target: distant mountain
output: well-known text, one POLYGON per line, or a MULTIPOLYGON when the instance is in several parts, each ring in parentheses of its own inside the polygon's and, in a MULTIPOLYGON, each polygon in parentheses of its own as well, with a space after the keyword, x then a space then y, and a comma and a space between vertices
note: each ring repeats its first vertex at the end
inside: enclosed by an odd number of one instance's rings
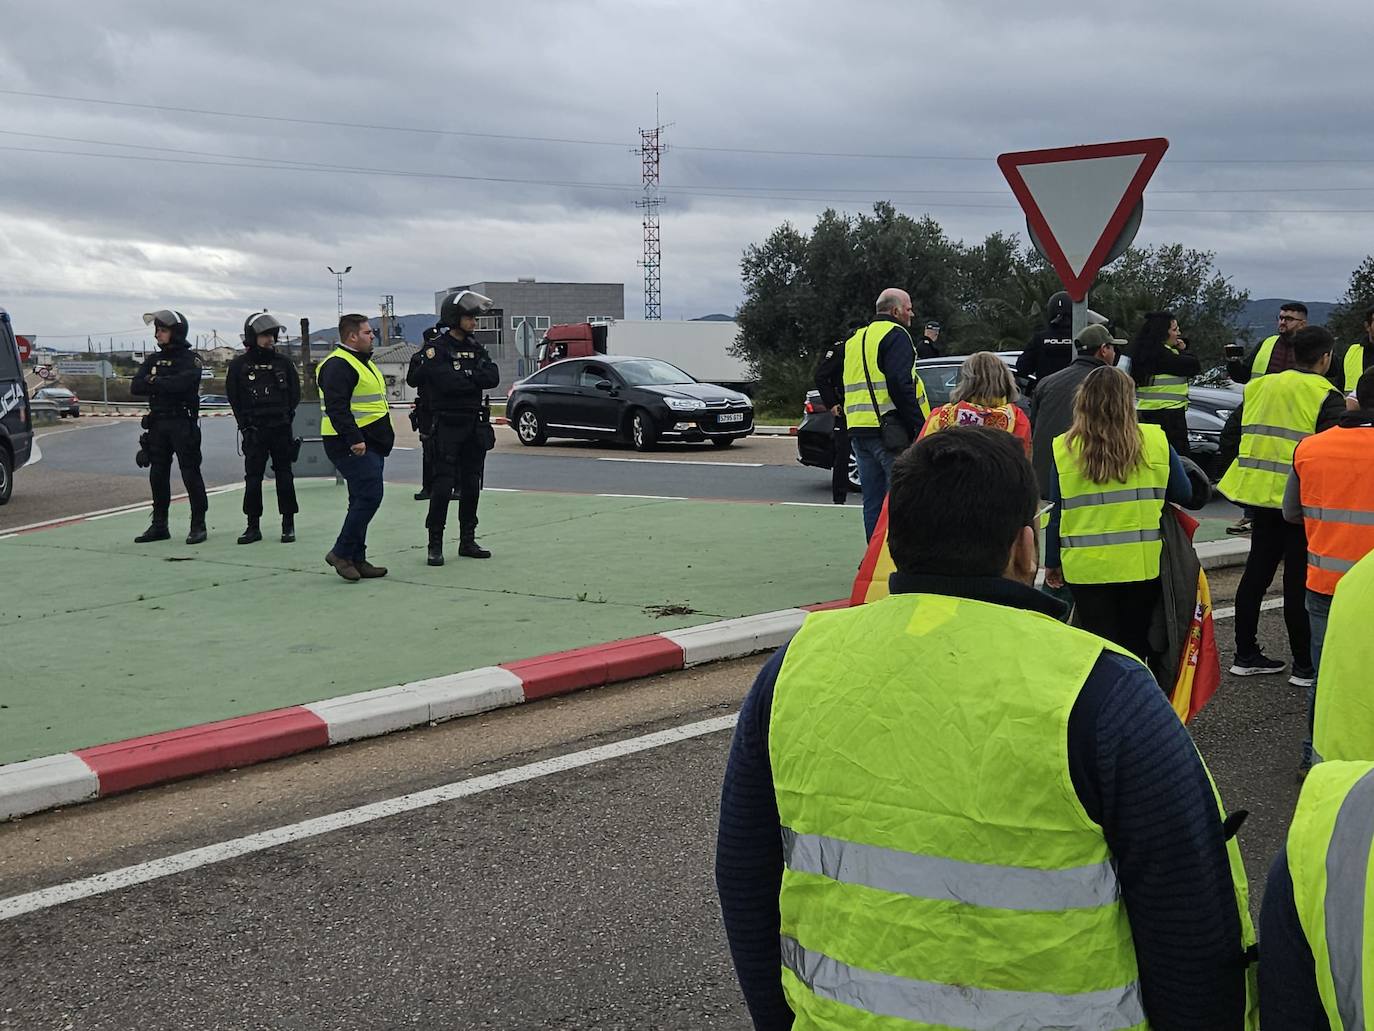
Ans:
MULTIPOLYGON (((423 343, 423 331, 436 323, 436 316, 431 313, 399 315, 393 319, 393 343, 405 342, 416 345, 423 343)), ((311 342, 337 343, 338 335, 336 325, 310 332, 311 342)), ((381 317, 371 317, 370 322, 377 336, 378 346, 381 342, 381 317)))
POLYGON ((689 320, 690 321, 725 322, 735 321, 735 316, 719 313, 713 313, 689 320))
MULTIPOLYGON (((1235 320, 1235 329, 1240 330, 1249 329, 1251 341, 1258 341, 1277 332, 1276 321, 1280 305, 1294 298, 1264 298, 1250 300, 1235 320)), ((1309 325, 1324 325, 1336 306, 1335 302, 1303 301, 1307 305, 1309 325)))

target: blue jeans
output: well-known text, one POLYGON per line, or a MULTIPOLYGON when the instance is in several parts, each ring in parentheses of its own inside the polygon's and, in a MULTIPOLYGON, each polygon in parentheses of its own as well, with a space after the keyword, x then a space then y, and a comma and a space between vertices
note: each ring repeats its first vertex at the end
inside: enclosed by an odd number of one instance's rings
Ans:
MULTIPOLYGON (((1311 655, 1314 669, 1319 670, 1333 596, 1309 590, 1306 591, 1305 604, 1311 628, 1311 655)), ((1307 735, 1303 747, 1303 765, 1310 765, 1313 758, 1312 746, 1315 714, 1315 704, 1317 688, 1315 683, 1307 690, 1308 714, 1307 735)))
POLYGON ((355 561, 366 559, 366 537, 368 526, 381 504, 384 492, 383 481, 384 457, 371 450, 359 456, 349 453, 335 462, 335 467, 348 484, 348 507, 342 528, 333 549, 334 556, 355 561))
POLYGON ((881 437, 874 435, 855 435, 851 433, 850 440, 852 450, 857 462, 861 489, 863 513, 866 540, 871 539, 889 488, 890 471, 897 456, 882 445, 881 437))

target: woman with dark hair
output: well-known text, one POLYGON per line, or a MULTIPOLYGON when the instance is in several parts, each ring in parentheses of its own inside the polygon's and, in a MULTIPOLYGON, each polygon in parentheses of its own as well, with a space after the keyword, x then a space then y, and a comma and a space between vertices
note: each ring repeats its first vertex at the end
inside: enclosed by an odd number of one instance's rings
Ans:
POLYGON ((1130 360, 1128 369, 1136 385, 1137 416, 1140 422, 1162 426, 1171 446, 1183 457, 1191 457, 1188 441, 1186 415, 1189 398, 1189 380, 1201 372, 1200 362, 1196 357, 1185 353, 1188 344, 1180 334, 1178 321, 1172 313, 1164 311, 1147 314, 1127 353, 1130 360))

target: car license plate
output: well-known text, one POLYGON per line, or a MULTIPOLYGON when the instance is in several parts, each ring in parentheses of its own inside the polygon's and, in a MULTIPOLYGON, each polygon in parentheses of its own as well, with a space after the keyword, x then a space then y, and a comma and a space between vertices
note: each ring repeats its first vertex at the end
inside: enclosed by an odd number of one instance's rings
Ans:
POLYGON ((744 419, 743 413, 725 413, 718 416, 718 423, 742 423, 744 419))

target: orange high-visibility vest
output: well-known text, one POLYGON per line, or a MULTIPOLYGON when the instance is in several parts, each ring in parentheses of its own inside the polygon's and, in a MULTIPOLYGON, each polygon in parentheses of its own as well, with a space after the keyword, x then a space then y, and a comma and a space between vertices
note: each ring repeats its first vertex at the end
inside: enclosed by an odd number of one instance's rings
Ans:
POLYGON ((1344 573, 1374 548, 1374 427, 1337 427, 1301 440, 1295 452, 1294 461, 1301 487, 1301 498, 1308 543, 1307 589, 1331 596, 1344 573))

